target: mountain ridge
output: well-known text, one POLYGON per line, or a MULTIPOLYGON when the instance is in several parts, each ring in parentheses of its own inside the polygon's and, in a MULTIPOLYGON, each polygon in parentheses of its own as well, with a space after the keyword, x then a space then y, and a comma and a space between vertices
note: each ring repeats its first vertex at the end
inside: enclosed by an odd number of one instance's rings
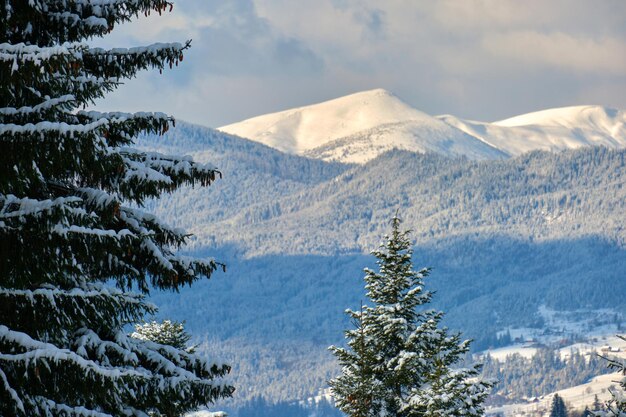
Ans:
POLYGON ((462 156, 478 160, 507 158, 535 150, 553 151, 578 148, 582 146, 604 146, 614 149, 626 147, 626 112, 602 106, 574 106, 543 110, 516 116, 491 123, 467 120, 450 115, 432 116, 413 108, 392 93, 382 89, 375 89, 356 93, 319 103, 255 117, 218 128, 218 130, 256 141, 287 153, 302 155, 318 159, 362 164, 391 149, 401 149, 417 152, 436 152, 449 157, 462 156))

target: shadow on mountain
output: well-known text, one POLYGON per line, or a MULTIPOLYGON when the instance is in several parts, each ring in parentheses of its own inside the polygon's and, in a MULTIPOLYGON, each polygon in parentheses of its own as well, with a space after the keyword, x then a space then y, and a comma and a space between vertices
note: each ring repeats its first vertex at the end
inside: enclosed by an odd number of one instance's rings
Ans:
MULTIPOLYGON (((433 306, 446 311, 446 323, 450 328, 461 330, 464 336, 476 339, 476 347, 483 347, 500 330, 507 326, 538 326, 542 324, 536 313, 540 304, 558 310, 573 310, 583 308, 610 308, 624 312, 626 305, 623 295, 626 291, 626 251, 624 247, 596 236, 575 239, 533 242, 504 236, 477 237, 464 236, 438 240, 415 248, 414 263, 416 269, 428 266, 434 268, 426 281, 426 288, 436 291, 433 306)), ((188 330, 223 340, 232 338, 253 340, 257 342, 305 341, 324 346, 343 341, 342 330, 349 326, 344 313, 345 308, 359 309, 361 299, 365 302, 362 278, 364 267, 373 267, 373 257, 362 254, 347 254, 332 256, 304 255, 270 255, 248 259, 241 259, 235 246, 221 249, 196 252, 197 256, 212 256, 228 263, 228 272, 181 290, 181 294, 153 292, 152 298, 160 308, 160 316, 179 320, 186 319, 188 330)))

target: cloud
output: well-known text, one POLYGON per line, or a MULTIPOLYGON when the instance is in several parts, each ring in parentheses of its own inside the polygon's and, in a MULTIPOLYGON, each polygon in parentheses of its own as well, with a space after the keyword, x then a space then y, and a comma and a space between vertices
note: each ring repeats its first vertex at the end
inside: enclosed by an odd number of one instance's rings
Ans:
POLYGON ((536 70, 547 68, 559 69, 567 72, 597 74, 621 75, 626 74, 626 41, 610 37, 604 37, 600 39, 577 37, 560 32, 547 34, 530 31, 522 31, 502 34, 496 37, 484 38, 483 47, 496 58, 505 59, 515 65, 521 65, 525 68, 536 70))
POLYGON ((622 0, 526 0, 412 0, 318 0, 314 1, 269 0, 178 0, 172 14, 161 18, 149 18, 115 30, 110 40, 112 46, 193 38, 193 46, 180 67, 161 76, 153 73, 128 83, 129 93, 120 92, 107 102, 131 109, 150 109, 157 105, 181 118, 215 126, 222 125, 259 114, 307 104, 365 89, 380 87, 390 89, 412 105, 431 114, 450 113, 473 119, 494 120, 524 112, 561 105, 585 104, 599 100, 617 107, 626 107, 626 97, 622 94, 626 79, 626 3, 622 0), (138 91, 140 83, 146 91, 165 94, 165 98, 146 101, 138 91))
POLYGON ((492 32, 525 30, 550 31, 560 31, 568 33, 577 33, 596 34, 602 31, 616 31, 624 33, 624 17, 626 13, 626 3, 620 0, 599 0, 592 3, 585 0, 527 0, 523 1, 515 0, 439 0, 426 5, 422 4, 422 9, 427 11, 437 24, 459 36, 492 32))

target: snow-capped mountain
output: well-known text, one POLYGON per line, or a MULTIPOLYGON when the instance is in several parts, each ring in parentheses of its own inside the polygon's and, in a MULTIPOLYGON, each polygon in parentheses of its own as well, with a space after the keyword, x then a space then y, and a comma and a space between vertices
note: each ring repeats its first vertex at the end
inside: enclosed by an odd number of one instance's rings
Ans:
POLYGON ((531 150, 560 150, 592 145, 602 145, 611 148, 626 148, 626 112, 599 106, 579 106, 546 110, 519 116, 493 123, 470 121, 448 115, 435 117, 413 108, 391 93, 380 88, 350 95, 321 103, 256 117, 219 128, 221 131, 251 139, 285 152, 332 161, 364 163, 389 150, 395 148, 419 152, 433 152, 449 156, 464 155, 471 159, 496 159, 518 155, 531 150))
POLYGON ((599 106, 573 106, 571 107, 557 108, 530 113, 491 123, 462 120, 452 116, 439 116, 440 119, 474 137, 478 138, 510 155, 517 155, 533 150, 544 150, 551 151, 567 149, 573 149, 585 146, 603 146, 614 149, 626 147, 626 112, 599 106))

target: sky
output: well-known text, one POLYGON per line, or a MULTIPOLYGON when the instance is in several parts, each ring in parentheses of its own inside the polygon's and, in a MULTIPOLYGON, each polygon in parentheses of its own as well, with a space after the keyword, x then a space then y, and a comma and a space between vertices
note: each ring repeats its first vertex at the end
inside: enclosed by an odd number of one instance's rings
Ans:
POLYGON ((462 118, 489 122, 532 111, 571 105, 596 104, 626 110, 626 0, 226 0, 176 0, 173 11, 162 16, 155 15, 116 27, 110 35, 95 42, 99 46, 126 47, 192 39, 192 46, 179 66, 163 72, 146 71, 97 104, 97 109, 127 111, 164 111, 180 119, 216 128, 254 116, 319 102, 364 90, 384 87, 412 106, 431 115, 452 114, 462 118))

